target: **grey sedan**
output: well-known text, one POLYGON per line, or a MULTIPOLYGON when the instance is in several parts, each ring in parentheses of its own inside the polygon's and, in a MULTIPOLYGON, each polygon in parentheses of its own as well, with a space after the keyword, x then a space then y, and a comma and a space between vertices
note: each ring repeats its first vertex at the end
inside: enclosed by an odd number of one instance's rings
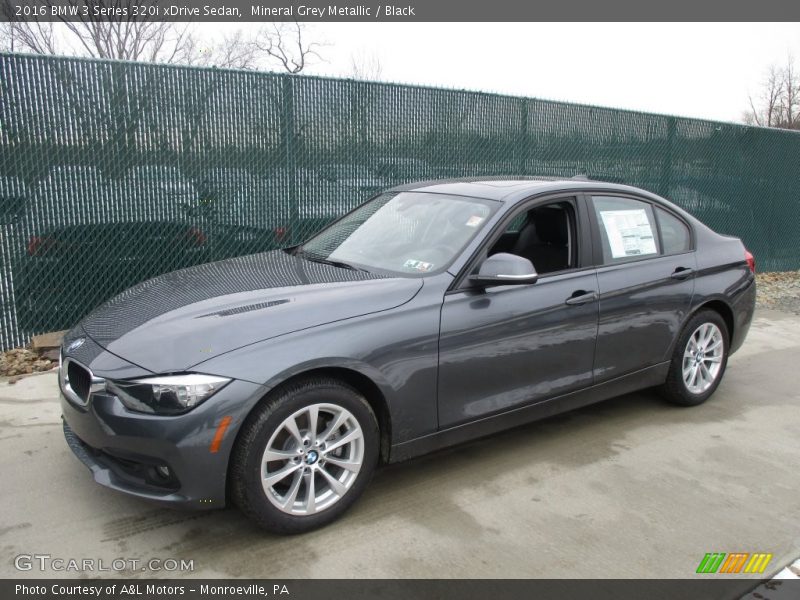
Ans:
POLYGON ((745 340, 755 306, 754 261, 739 239, 718 234, 665 199, 634 187, 581 180, 517 180, 431 181, 398 187, 373 198, 299 246, 192 267, 147 280, 98 307, 65 337, 60 375, 65 436, 74 453, 91 469, 96 482, 145 499, 196 508, 217 508, 233 502, 262 527, 281 533, 302 532, 332 522, 359 498, 378 464, 399 461, 641 388, 658 387, 669 401, 689 407, 706 401, 718 387, 729 357, 745 340))

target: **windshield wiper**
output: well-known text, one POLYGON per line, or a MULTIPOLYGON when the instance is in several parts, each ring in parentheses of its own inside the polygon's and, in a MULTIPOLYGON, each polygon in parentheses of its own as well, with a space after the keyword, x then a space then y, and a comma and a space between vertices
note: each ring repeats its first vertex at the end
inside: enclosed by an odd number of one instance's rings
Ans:
POLYGON ((367 272, 366 269, 363 269, 342 261, 331 260, 308 252, 303 250, 298 249, 295 253, 295 256, 314 262, 355 271, 367 272))

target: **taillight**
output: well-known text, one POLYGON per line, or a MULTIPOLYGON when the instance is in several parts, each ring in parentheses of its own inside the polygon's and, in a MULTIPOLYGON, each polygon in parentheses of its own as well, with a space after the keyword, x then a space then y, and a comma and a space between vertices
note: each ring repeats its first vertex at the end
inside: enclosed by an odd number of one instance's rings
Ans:
POLYGON ((754 272, 755 274, 756 268, 755 259, 753 255, 753 254, 746 250, 745 251, 745 258, 749 268, 753 274, 754 272))

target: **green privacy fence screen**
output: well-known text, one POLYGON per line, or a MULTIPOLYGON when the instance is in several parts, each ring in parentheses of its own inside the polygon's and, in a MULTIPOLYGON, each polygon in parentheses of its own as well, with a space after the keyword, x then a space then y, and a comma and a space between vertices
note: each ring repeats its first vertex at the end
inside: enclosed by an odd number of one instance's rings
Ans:
POLYGON ((25 344, 31 334, 70 327, 96 305, 130 285, 160 273, 195 264, 270 249, 301 241, 334 217, 364 201, 377 190, 411 180, 479 175, 577 175, 628 183, 665 195, 719 231, 742 237, 764 270, 800 268, 800 135, 789 132, 484 93, 264 73, 0 54, 0 347, 25 344))

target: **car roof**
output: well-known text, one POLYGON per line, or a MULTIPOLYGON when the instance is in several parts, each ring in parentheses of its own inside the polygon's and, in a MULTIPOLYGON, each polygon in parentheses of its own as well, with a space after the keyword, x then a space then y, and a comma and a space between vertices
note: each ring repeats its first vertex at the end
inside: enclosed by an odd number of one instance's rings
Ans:
POLYGON ((416 191, 430 193, 467 196, 504 202, 516 202, 537 194, 551 192, 607 191, 612 192, 632 193, 663 201, 663 199, 644 190, 623 184, 591 180, 581 177, 572 178, 546 177, 487 177, 483 176, 415 182, 397 186, 388 191, 394 192, 407 191, 416 191))

